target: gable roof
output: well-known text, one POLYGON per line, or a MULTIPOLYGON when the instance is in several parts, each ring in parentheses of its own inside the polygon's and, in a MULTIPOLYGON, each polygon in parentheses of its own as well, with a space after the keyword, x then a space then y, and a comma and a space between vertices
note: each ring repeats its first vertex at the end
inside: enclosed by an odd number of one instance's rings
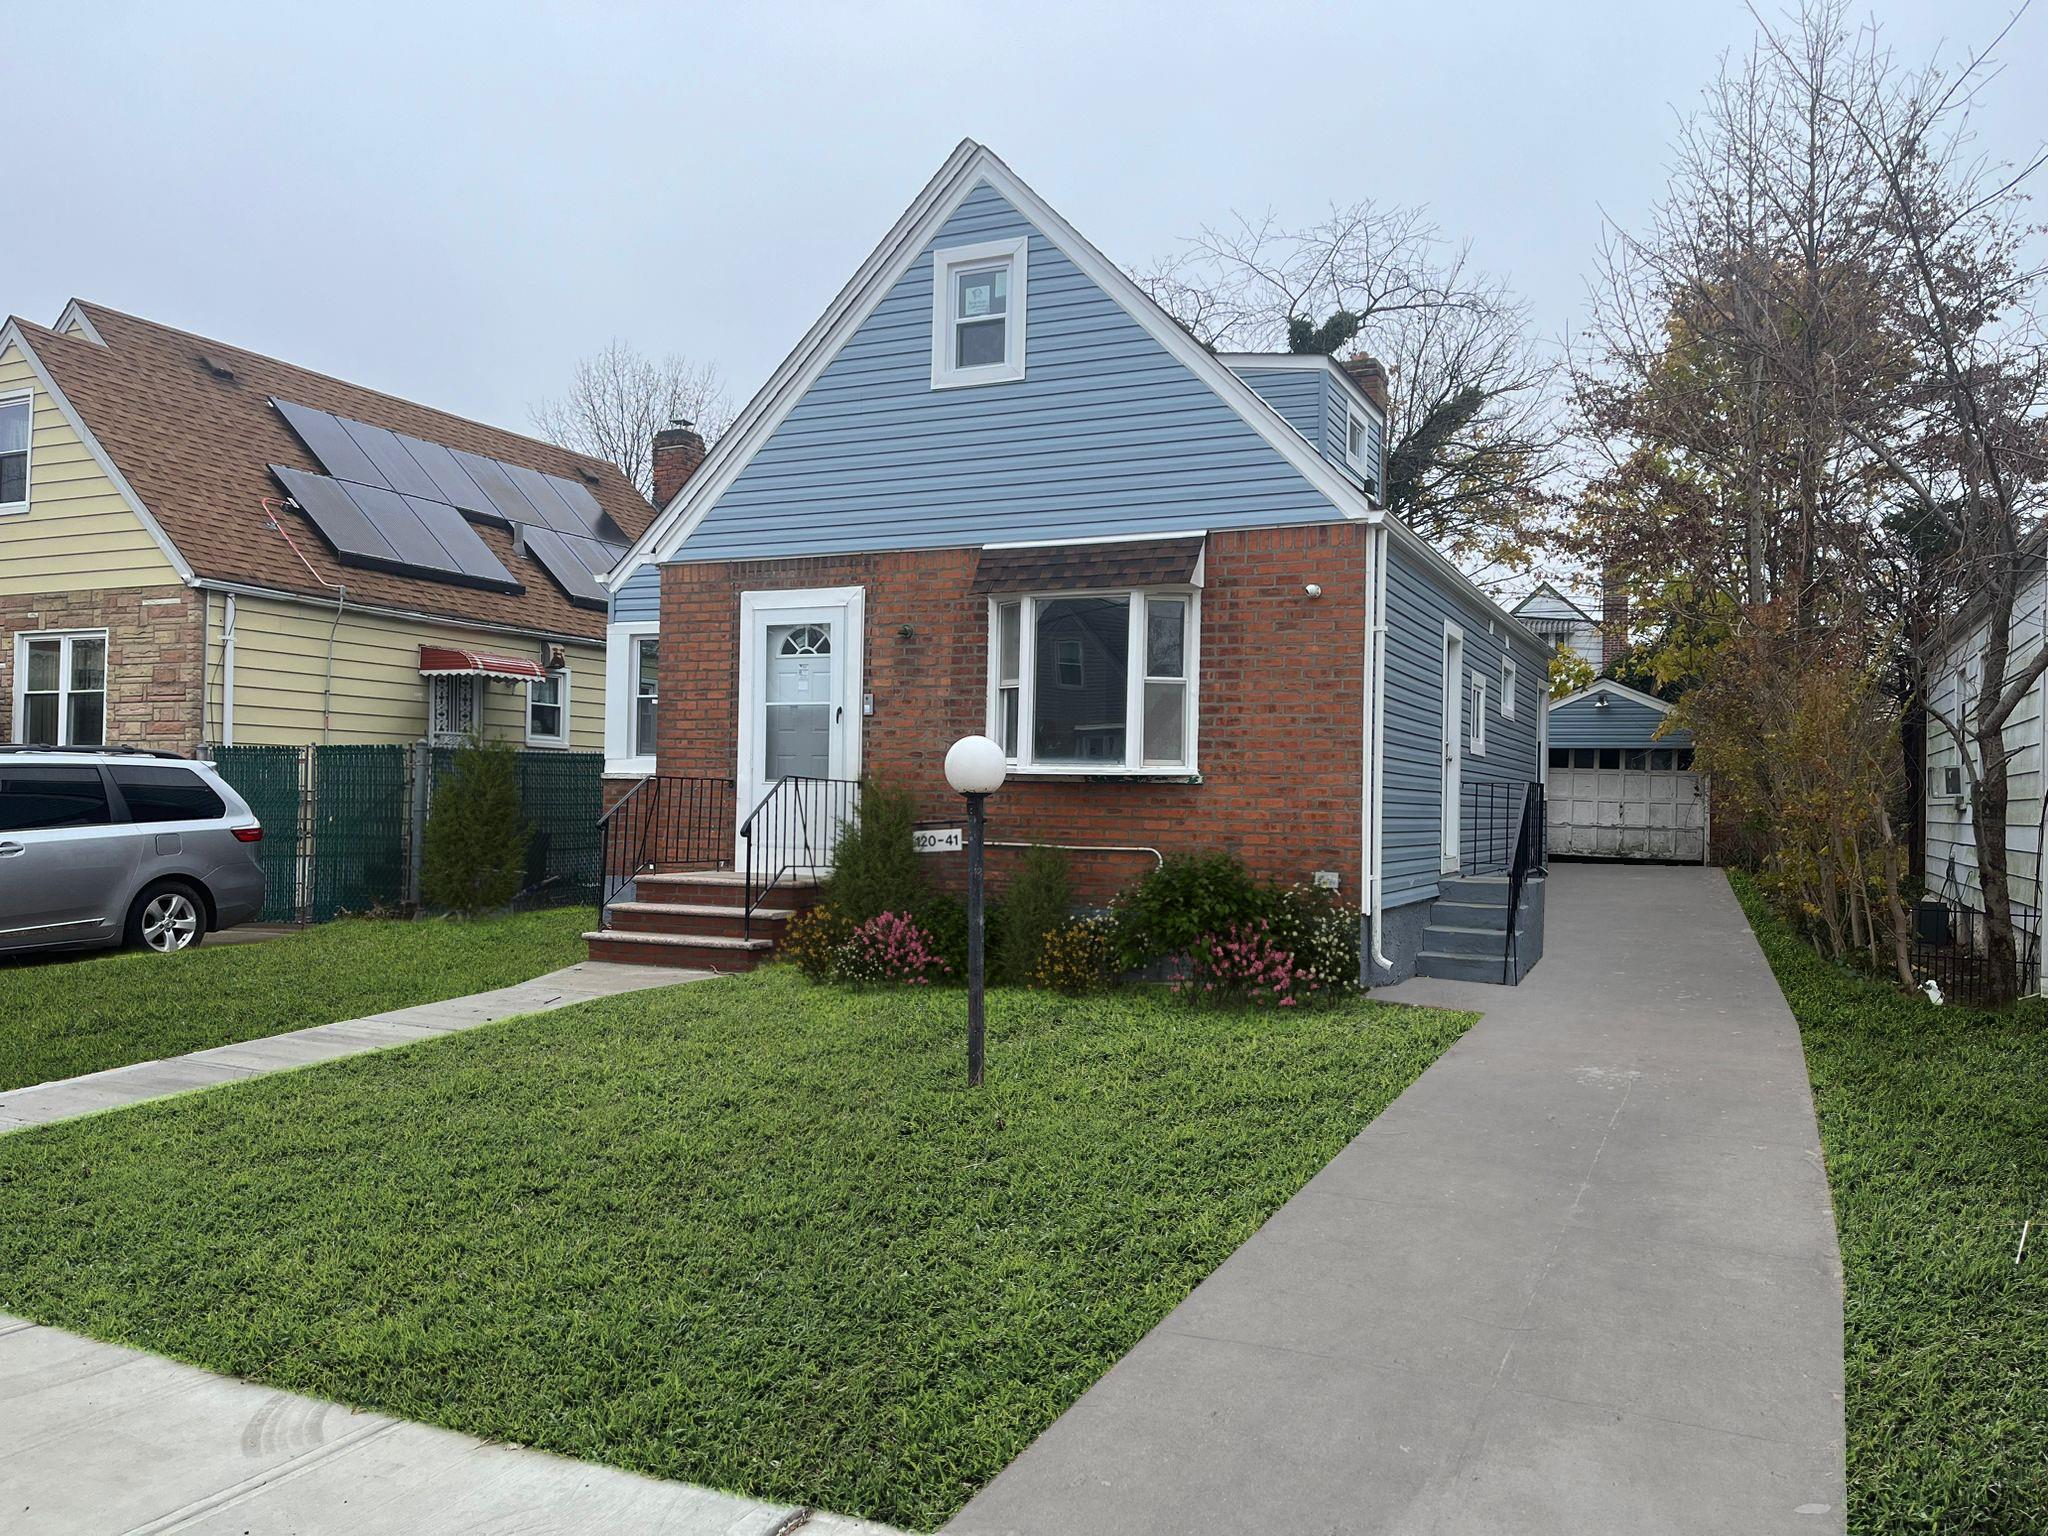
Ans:
POLYGON ((1609 678, 1602 678, 1552 703, 1551 708, 1552 713, 1578 702, 1603 694, 1618 697, 1649 708, 1662 715, 1668 715, 1673 707, 1670 703, 1609 678))
POLYGON ((523 593, 485 590, 341 563, 303 512, 280 511, 290 542, 267 524, 283 499, 269 465, 326 473, 269 401, 272 396, 581 482, 629 536, 641 535, 654 511, 614 465, 154 322, 74 299, 64 313, 98 341, 11 318, 6 324, 112 467, 117 484, 169 544, 188 578, 304 595, 332 602, 334 585, 346 585, 352 603, 566 637, 601 638, 606 615, 573 605, 537 562, 514 554, 508 531, 475 524, 475 531, 526 587, 523 593))
POLYGON ((645 563, 670 558, 761 449, 838 353, 911 267, 934 236, 977 186, 985 184, 1012 205, 1037 231, 1231 409, 1345 519, 1382 522, 1445 580, 1463 588, 1533 644, 1540 643, 1437 548, 1379 508, 1266 400, 1171 317, 988 149, 968 139, 962 141, 716 444, 699 469, 610 572, 604 584, 615 593, 645 563))
POLYGON ((1516 616, 1524 618, 1542 617, 1546 615, 1530 615, 1525 612, 1530 604, 1546 596, 1567 608, 1581 620, 1590 625, 1598 626, 1599 621, 1594 618, 1577 602, 1547 580, 1539 583, 1535 589, 1517 603, 1512 611, 1516 616))

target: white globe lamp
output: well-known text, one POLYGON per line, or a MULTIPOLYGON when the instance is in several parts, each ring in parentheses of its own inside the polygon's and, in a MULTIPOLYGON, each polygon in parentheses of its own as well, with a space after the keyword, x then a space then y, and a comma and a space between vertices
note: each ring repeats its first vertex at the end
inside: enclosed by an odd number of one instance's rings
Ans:
POLYGON ((950 786, 967 799, 968 815, 968 1077, 970 1088, 982 1084, 985 1037, 984 984, 983 839, 986 797, 1001 787, 1006 775, 1003 748, 985 735, 970 735, 955 742, 946 754, 945 771, 950 786))
POLYGON ((957 740, 948 751, 945 760, 945 774, 952 789, 964 795, 985 795, 997 791, 1005 781, 1006 769, 1003 750, 997 742, 984 735, 971 735, 957 740))

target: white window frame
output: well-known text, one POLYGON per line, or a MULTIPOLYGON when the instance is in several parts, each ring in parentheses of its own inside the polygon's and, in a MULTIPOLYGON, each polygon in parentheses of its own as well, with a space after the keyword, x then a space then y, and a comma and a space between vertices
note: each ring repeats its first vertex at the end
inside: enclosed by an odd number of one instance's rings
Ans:
POLYGON ((525 687, 526 726, 524 739, 529 747, 563 748, 568 747, 571 731, 570 717, 572 681, 571 671, 567 666, 549 671, 547 679, 529 679, 525 687), (539 682, 553 680, 558 684, 556 703, 559 713, 559 731, 553 735, 536 732, 533 722, 533 712, 536 704, 534 691, 539 682))
POLYGON ((18 743, 26 741, 27 659, 30 642, 54 640, 60 641, 57 699, 58 745, 91 748, 107 745, 111 724, 111 692, 112 656, 108 629, 21 631, 15 635, 12 740, 18 743), (100 741, 93 743, 74 743, 63 740, 68 730, 73 646, 78 640, 99 640, 103 647, 102 724, 100 741))
POLYGON ((20 501, 0 502, 0 517, 25 515, 31 509, 35 420, 34 391, 0 393, 0 409, 17 403, 26 406, 28 414, 28 429, 23 457, 23 493, 20 501))
POLYGON ((1357 410, 1347 408, 1344 453, 1345 462, 1363 478, 1367 477, 1366 459, 1364 448, 1369 428, 1368 420, 1357 410), (1358 441, 1355 447, 1353 441, 1354 435, 1358 441))
POLYGON ((1007 758, 1011 771, 1019 776, 1188 779, 1199 776, 1199 732, 1201 589, 1184 584, 1146 587, 1076 588, 991 595, 987 608, 988 663, 987 668, 986 731, 997 742, 1003 741, 1003 690, 1014 686, 1018 694, 1017 752, 1007 758), (1129 626, 1123 762, 1037 763, 1028 756, 1034 739, 1037 605, 1042 602, 1078 598, 1122 598, 1127 602, 1129 626), (1175 598, 1187 603, 1183 648, 1183 678, 1153 680, 1181 682, 1185 691, 1182 736, 1184 761, 1170 765, 1144 762, 1144 694, 1147 681, 1147 602, 1154 598, 1175 598), (1013 603, 1019 605, 1019 660, 1015 680, 1000 677, 1000 609, 1013 603))
POLYGON ((640 640, 650 638, 660 642, 660 625, 655 619, 613 623, 607 627, 605 737, 606 773, 617 776, 645 777, 656 772, 656 753, 640 753, 635 737, 637 716, 637 663, 640 640))
POLYGON ((1028 253, 1028 237, 986 242, 933 252, 933 324, 931 387, 936 390, 1017 381, 1025 378, 1028 253), (1001 363, 962 368, 954 363, 954 325, 959 318, 953 314, 955 277, 966 270, 1008 267, 1005 319, 1005 357, 1001 363))
POLYGON ((1501 682, 1500 713, 1503 719, 1516 719, 1518 683, 1518 666, 1511 657, 1503 657, 1501 682))
POLYGON ((1471 756, 1483 758, 1486 754, 1486 698, 1487 686, 1484 674, 1474 672, 1469 674, 1470 714, 1468 749, 1471 756))

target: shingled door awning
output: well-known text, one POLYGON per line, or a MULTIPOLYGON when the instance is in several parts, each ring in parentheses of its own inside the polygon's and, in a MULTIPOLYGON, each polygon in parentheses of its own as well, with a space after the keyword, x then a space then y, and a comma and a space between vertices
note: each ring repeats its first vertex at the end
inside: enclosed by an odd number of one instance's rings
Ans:
POLYGON ((1157 538, 1020 545, 985 546, 980 553, 972 588, 974 594, 1202 585, 1202 558, 1206 536, 1194 534, 1157 538))
POLYGON ((479 676, 517 681, 545 679, 548 674, 537 661, 526 658, 482 651, 423 645, 420 649, 420 673, 424 676, 479 676))

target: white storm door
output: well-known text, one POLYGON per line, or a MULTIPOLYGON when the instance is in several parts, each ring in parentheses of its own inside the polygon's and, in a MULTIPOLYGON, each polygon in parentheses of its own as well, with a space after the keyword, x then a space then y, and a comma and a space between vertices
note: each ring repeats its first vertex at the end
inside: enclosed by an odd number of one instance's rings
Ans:
MULTIPOLYGON (((739 722, 736 771, 737 812, 742 828, 755 812, 755 861, 770 860, 770 869, 793 863, 820 868, 827 862, 842 819, 853 804, 850 793, 832 786, 860 777, 862 588, 744 593, 741 599, 739 722), (798 781, 770 799, 771 792, 790 779, 798 781)), ((745 838, 736 846, 737 868, 748 856, 745 838)))

